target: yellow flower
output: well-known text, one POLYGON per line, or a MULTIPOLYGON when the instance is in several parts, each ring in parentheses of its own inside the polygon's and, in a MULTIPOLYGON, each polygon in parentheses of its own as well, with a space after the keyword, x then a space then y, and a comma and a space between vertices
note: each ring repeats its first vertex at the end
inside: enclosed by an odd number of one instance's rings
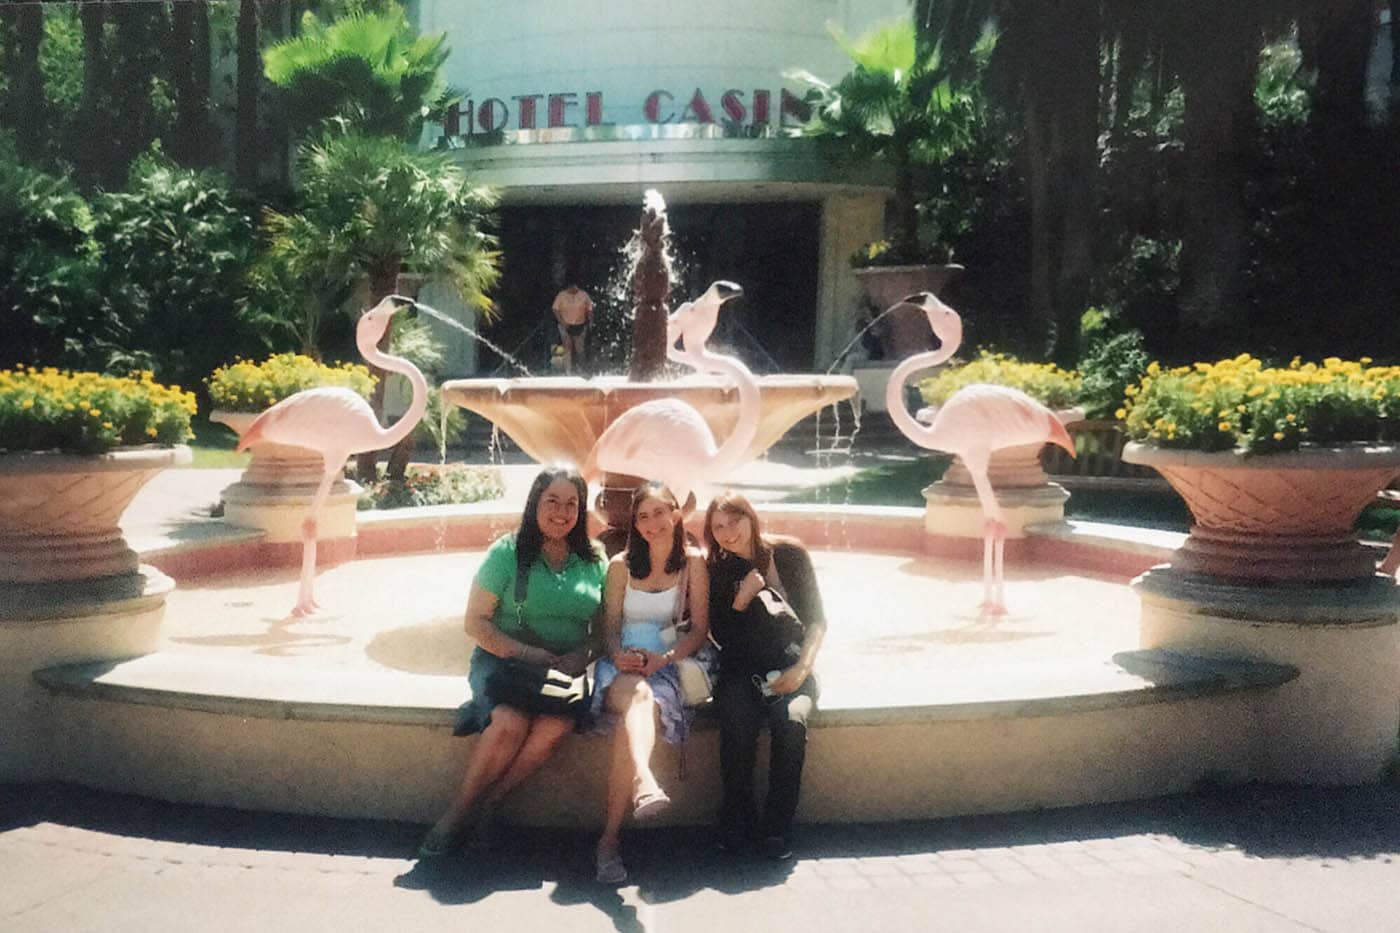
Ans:
POLYGON ((1217 426, 1219 431, 1224 432, 1231 430, 1231 424, 1227 421, 1221 421, 1217 426))
POLYGON ((25 409, 32 409, 34 405, 34 401, 31 399, 27 399, 22 402, 21 407, 25 409))
POLYGON ((1127 417, 1127 413, 1125 409, 1120 408, 1115 411, 1115 418, 1119 420, 1123 420, 1127 417))
POLYGON ((1285 435, 1281 432, 1275 432, 1273 435, 1273 439, 1277 441, 1282 441, 1285 435))

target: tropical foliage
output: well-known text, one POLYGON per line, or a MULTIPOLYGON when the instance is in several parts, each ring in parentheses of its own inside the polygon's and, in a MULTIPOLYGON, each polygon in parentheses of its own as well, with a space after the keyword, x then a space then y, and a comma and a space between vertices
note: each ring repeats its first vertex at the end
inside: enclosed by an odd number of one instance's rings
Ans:
POLYGON ((382 13, 359 11, 325 24, 309 11, 302 18, 300 35, 271 45, 263 54, 266 78, 284 91, 288 114, 295 125, 313 129, 335 121, 370 135, 394 136, 416 142, 425 119, 450 104, 438 74, 449 53, 445 33, 419 36, 409 24, 402 9, 394 4, 382 13))
POLYGON ((241 360, 214 370, 207 380, 210 401, 214 408, 234 412, 259 412, 297 392, 314 387, 345 387, 368 399, 375 382, 365 365, 346 363, 335 366, 323 365, 306 356, 288 353, 274 355, 261 362, 241 360))
POLYGON ((148 370, 123 379, 90 372, 73 372, 49 368, 31 368, 0 370, 0 451, 58 451, 81 454, 99 454, 120 446, 181 443, 190 437, 190 419, 196 408, 194 395, 156 382, 148 370))
POLYGON ((129 333, 128 345, 138 351, 131 362, 156 370, 159 379, 193 385, 216 365, 238 353, 256 350, 257 340, 237 315, 246 286, 245 277, 255 248, 252 221, 221 175, 177 167, 155 146, 134 161, 126 190, 100 195, 95 202, 94 238, 102 244, 102 294, 129 333))
POLYGON ((1234 449, 1257 453, 1293 450, 1305 445, 1328 445, 1355 442, 1400 441, 1400 366, 1374 366, 1368 357, 1352 362, 1330 357, 1319 364, 1293 360, 1287 367, 1270 367, 1244 353, 1235 358, 1168 369, 1153 362, 1139 384, 1129 387, 1119 417, 1125 419, 1129 438, 1163 447, 1215 451, 1234 449))
POLYGON ((1133 329, 1124 330, 1112 314, 1091 307, 1081 318, 1081 334, 1087 346, 1079 361, 1078 369, 1082 382, 1077 403, 1085 410, 1086 417, 1093 419, 1111 417, 1124 399, 1127 387, 1139 381, 1150 363, 1141 332, 1133 329))
POLYGON ((0 328, 5 333, 0 365, 44 361, 82 366, 104 367, 107 355, 119 339, 120 323, 105 312, 98 298, 99 249, 92 237, 93 217, 88 202, 67 179, 42 172, 20 162, 10 135, 0 132, 0 328))
POLYGON ((859 158, 881 157, 892 168, 895 178, 894 227, 891 245, 865 258, 887 264, 917 262, 926 259, 919 245, 915 173, 918 166, 940 164, 971 143, 973 129, 983 115, 979 79, 996 43, 996 31, 987 22, 974 46, 973 59, 978 66, 969 73, 945 65, 942 38, 920 44, 913 21, 904 17, 884 23, 853 41, 833 26, 827 27, 855 67, 833 85, 806 71, 792 71, 789 75, 813 88, 806 98, 814 112, 806 134, 835 143, 831 148, 859 158))
POLYGON ((1036 363, 1024 362, 1007 355, 983 350, 975 360, 945 368, 936 375, 920 382, 919 387, 923 399, 930 405, 941 405, 963 386, 975 383, 985 383, 1005 386, 1021 390, 1051 408, 1060 409, 1076 404, 1083 383, 1077 372, 1064 370, 1052 363, 1036 363))

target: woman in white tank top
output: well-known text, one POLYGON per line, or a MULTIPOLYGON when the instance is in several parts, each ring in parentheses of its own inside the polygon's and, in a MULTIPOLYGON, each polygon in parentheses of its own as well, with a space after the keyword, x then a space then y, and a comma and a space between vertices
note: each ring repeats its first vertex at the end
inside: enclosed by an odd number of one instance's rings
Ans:
POLYGON ((593 699, 596 731, 613 733, 605 825, 596 850, 597 880, 618 885, 627 879, 619 848, 620 829, 629 809, 638 820, 662 813, 671 803, 652 771, 650 760, 658 728, 664 740, 673 745, 683 740, 690 724, 675 661, 695 653, 708 638, 708 573, 701 553, 686 547, 681 512, 671 491, 658 484, 644 484, 634 495, 627 548, 610 561, 604 589, 603 637, 606 655, 596 663, 593 699), (676 626, 688 616, 688 625, 676 626))

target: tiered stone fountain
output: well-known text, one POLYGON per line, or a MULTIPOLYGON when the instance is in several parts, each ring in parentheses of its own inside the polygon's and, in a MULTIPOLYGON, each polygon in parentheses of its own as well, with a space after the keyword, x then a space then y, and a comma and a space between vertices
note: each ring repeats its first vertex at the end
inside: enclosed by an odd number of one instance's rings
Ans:
MULTIPOLYGON (((663 198, 649 190, 634 240, 636 259, 630 277, 635 299, 632 353, 627 377, 562 377, 452 380, 442 385, 443 398, 492 421, 539 463, 565 459, 582 465, 600 434, 623 412, 648 400, 669 397, 684 399, 702 414, 716 438, 723 439, 733 430, 738 415, 737 388, 713 376, 690 376, 672 381, 660 380, 666 357, 666 319, 671 288, 671 265, 668 253, 669 230, 663 198)), ((850 376, 774 375, 759 377, 761 410, 758 428, 744 462, 762 455, 802 418, 854 395, 857 383, 850 376)), ((625 527, 631 494, 641 478, 607 473, 596 505, 614 530, 625 527)))

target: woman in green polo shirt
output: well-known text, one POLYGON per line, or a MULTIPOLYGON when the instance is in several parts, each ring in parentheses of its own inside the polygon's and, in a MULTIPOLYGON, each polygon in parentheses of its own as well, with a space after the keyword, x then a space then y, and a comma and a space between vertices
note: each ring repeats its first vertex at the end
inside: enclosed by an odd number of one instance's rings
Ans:
POLYGON ((473 696, 459 716, 455 735, 481 734, 455 798, 421 843, 419 857, 439 856, 460 845, 462 830, 479 801, 489 809, 545 762, 576 723, 571 717, 532 714, 494 700, 486 684, 505 657, 579 674, 591 660, 590 633, 599 610, 606 567, 601 549, 587 536, 587 485, 573 465, 546 466, 532 484, 518 530, 497 540, 488 551, 470 589, 465 622, 466 633, 476 641, 468 680, 473 696), (516 575, 523 575, 527 582, 523 602, 516 602, 516 575))

